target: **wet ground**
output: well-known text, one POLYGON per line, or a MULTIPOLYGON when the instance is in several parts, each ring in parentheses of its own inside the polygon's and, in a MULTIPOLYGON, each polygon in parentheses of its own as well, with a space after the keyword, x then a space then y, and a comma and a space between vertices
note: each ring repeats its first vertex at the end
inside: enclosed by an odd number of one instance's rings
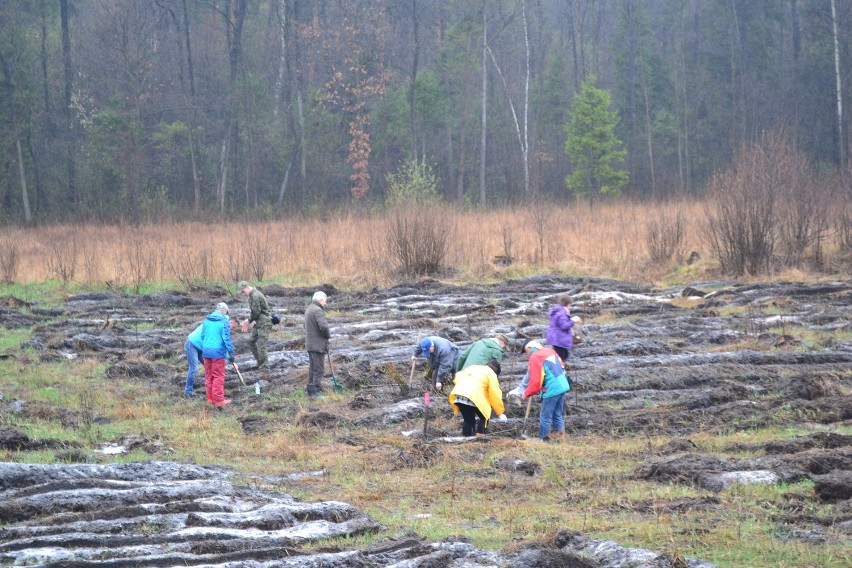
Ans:
MULTIPOLYGON (((334 374, 351 397, 348 417, 317 410, 297 415, 308 424, 333 425, 345 420, 353 429, 382 427, 418 440, 422 437, 424 362, 419 364, 409 387, 410 356, 417 340, 424 335, 444 335, 463 347, 472 340, 504 332, 513 344, 503 363, 502 386, 506 392, 521 380, 526 359, 518 353, 525 341, 544 337, 547 307, 566 291, 574 297, 573 313, 586 321, 568 368, 577 385, 570 395, 565 420, 573 437, 591 433, 615 437, 644 435, 669 441, 651 451, 634 474, 637 479, 694 486, 708 491, 702 502, 669 503, 672 508, 715 507, 712 495, 738 483, 776 484, 811 478, 818 501, 835 505, 832 515, 801 518, 792 506, 786 521, 797 538, 816 543, 852 534, 852 437, 839 432, 852 420, 852 285, 843 282, 749 284, 709 282, 668 290, 605 280, 539 277, 487 286, 453 286, 430 280, 363 292, 343 292, 326 285, 334 374), (813 434, 769 441, 758 446, 711 451, 689 440, 697 432, 722 433, 772 426, 805 428, 813 434)), ((109 557, 108 565, 335 566, 678 566, 678 560, 562 532, 555 543, 502 556, 479 551, 465 542, 388 541, 375 548, 304 553, 302 542, 380 530, 376 523, 343 503, 305 504, 270 490, 276 479, 236 479, 230 474, 165 463, 146 466, 49 466, 35 474, 7 464, 0 473, 0 522, 7 523, 0 538, 0 562, 27 564, 66 559, 79 567, 109 557), (88 501, 78 495, 86 490, 109 496, 88 501), (293 554, 286 561, 268 551, 277 548, 293 554), (116 535, 114 518, 129 524, 116 535), (222 485, 211 492, 209 478, 222 485)), ((20 306, 12 298, 0 303, 0 326, 33 328, 29 356, 47 360, 95 357, 109 364, 108 377, 138 378, 180 397, 186 368, 182 349, 186 335, 218 301, 225 300, 240 317, 248 311, 245 301, 216 289, 132 297, 110 292, 74 295, 61 307, 20 306)), ((245 433, 272 432, 297 413, 283 412, 280 419, 269 418, 269 398, 256 396, 251 386, 260 380, 261 393, 286 394, 303 389, 308 358, 303 350, 302 314, 313 290, 272 286, 262 289, 282 321, 270 342, 271 377, 261 380, 242 334, 234 338, 247 389, 229 372, 226 388, 245 433)), ((91 417, 27 401, 5 401, 3 412, 24 416, 49 415, 69 425, 91 417)), ((455 443, 458 432, 432 429, 399 459, 430 460, 429 443, 455 443)), ((507 424, 494 423, 491 436, 535 435, 534 419, 522 433, 523 407, 509 403, 507 424)), ((33 440, 12 427, 0 433, 0 447, 12 450, 51 448, 52 440, 33 440)), ((163 444, 156 440, 116 440, 116 453, 132 443, 152 445, 153 455, 162 455, 163 444)), ((86 449, 65 448, 67 462, 92 461, 86 449)), ((447 405, 435 404, 434 413, 450 415, 447 405)), ((535 464, 503 464, 523 471, 535 464)), ((203 374, 195 385, 203 392, 203 374)))

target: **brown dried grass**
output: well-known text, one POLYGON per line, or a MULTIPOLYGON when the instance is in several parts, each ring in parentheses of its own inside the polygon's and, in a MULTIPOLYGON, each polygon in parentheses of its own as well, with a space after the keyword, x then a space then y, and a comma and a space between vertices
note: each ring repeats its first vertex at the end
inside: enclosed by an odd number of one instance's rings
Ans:
MULTIPOLYGON (((168 223, 132 227, 115 225, 48 226, 31 229, 9 228, 0 230, 0 240, 10 240, 18 245, 18 282, 37 282, 62 279, 51 266, 63 265, 65 277, 72 270, 74 282, 94 286, 126 287, 171 280, 185 285, 214 281, 232 282, 240 278, 256 280, 259 273, 267 280, 293 285, 309 285, 328 281, 358 287, 388 284, 396 279, 383 246, 387 224, 382 214, 352 214, 317 218, 293 218, 276 221, 247 223, 225 222, 213 225, 198 222, 168 223), (59 261, 64 253, 75 259, 73 268, 59 261)), ((436 221, 451 235, 446 261, 450 274, 463 280, 487 280, 545 272, 653 281, 663 278, 684 260, 677 255, 662 265, 651 258, 646 226, 679 217, 684 225, 680 254, 697 251, 705 261, 702 270, 713 270, 705 237, 705 209, 701 201, 655 204, 616 201, 596 204, 547 205, 543 208, 443 211, 436 221), (509 266, 500 265, 494 258, 509 254, 515 258, 509 266)))

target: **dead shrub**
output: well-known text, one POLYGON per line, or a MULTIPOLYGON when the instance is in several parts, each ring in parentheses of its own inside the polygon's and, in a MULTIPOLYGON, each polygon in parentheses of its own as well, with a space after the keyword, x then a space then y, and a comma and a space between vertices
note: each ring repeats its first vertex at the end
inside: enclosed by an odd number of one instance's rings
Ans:
POLYGON ((673 217, 664 216, 647 222, 645 229, 646 242, 651 260, 656 263, 665 263, 676 257, 682 256, 683 242, 686 230, 686 225, 682 214, 679 210, 673 217))
POLYGON ((157 277, 159 261, 158 257, 159 249, 155 247, 157 242, 148 240, 142 237, 133 237, 129 242, 125 243, 124 258, 127 259, 132 284, 136 293, 138 294, 142 286, 147 283, 153 282, 157 277))
POLYGON ((227 254, 225 258, 225 265, 221 275, 222 279, 232 282, 237 282, 244 279, 248 271, 245 256, 240 248, 229 254, 227 254))
POLYGON ((166 261, 169 274, 189 290, 198 283, 204 283, 210 280, 212 273, 212 252, 208 246, 197 250, 185 244, 180 250, 168 256, 166 261))
POLYGON ((87 244, 82 247, 82 258, 84 278, 87 283, 95 283, 101 275, 102 270, 101 261, 101 256, 97 248, 91 244, 87 244))
POLYGON ((385 245, 387 253, 386 258, 392 262, 397 273, 407 276, 424 276, 438 273, 443 265, 449 248, 449 238, 451 227, 447 227, 445 211, 439 207, 408 208, 400 206, 390 210, 385 224, 385 245))
POLYGON ((743 148, 735 159, 731 170, 715 175, 709 183, 710 202, 707 209, 710 246, 719 261, 723 272, 739 276, 746 273, 759 274, 768 271, 775 248, 775 208, 776 188, 785 182, 776 162, 778 149, 764 143, 743 148))
POLYGON ((3 282, 11 284, 16 281, 20 257, 18 244, 10 239, 4 239, 0 246, 0 275, 2 275, 3 282))
POLYGON ((821 245, 828 228, 828 210, 831 200, 831 185, 828 179, 816 173, 806 157, 789 151, 780 155, 776 159, 785 160, 787 182, 778 187, 780 198, 777 202, 777 226, 780 253, 784 264, 788 266, 800 266, 806 261, 806 255, 810 250, 816 266, 821 264, 821 245))
POLYGON ((276 254, 276 248, 275 241, 272 237, 268 226, 261 231, 246 231, 243 238, 240 251, 243 256, 243 264, 246 270, 257 280, 262 281, 276 254))
POLYGON ((850 164, 845 172, 841 174, 838 185, 840 187, 839 194, 839 206, 831 208, 834 213, 834 228, 836 244, 842 256, 852 255, 852 164, 850 164))
POLYGON ((536 255, 535 262, 541 264, 545 263, 547 237, 550 236, 553 228, 551 219, 552 209, 544 199, 534 199, 530 204, 528 208, 529 223, 535 229, 536 251, 536 255))
POLYGON ((738 276, 747 273, 755 275, 768 272, 775 254, 779 254, 779 260, 787 266, 801 266, 809 250, 813 252, 814 260, 820 262, 821 244, 827 229, 827 214, 830 201, 831 185, 817 176, 809 160, 791 146, 783 131, 765 135, 759 143, 743 148, 735 158, 732 168, 728 171, 714 176, 709 185, 711 200, 707 209, 710 244, 719 261, 724 272, 738 276))
POLYGON ((77 265, 79 250, 78 242, 76 233, 72 233, 68 238, 54 240, 49 245, 49 251, 47 261, 48 273, 54 278, 61 281, 63 286, 67 286, 68 283, 73 280, 76 274, 77 265))

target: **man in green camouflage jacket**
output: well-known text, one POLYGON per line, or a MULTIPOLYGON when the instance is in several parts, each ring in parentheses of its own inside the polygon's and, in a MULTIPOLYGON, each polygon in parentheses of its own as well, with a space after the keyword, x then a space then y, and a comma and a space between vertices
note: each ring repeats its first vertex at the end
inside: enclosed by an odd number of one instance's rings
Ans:
POLYGON ((269 372, 267 346, 272 324, 268 302, 262 292, 245 281, 241 281, 238 286, 242 294, 249 298, 250 316, 242 322, 242 332, 247 332, 253 323, 249 344, 251 351, 257 362, 258 369, 263 377, 268 379, 269 372))

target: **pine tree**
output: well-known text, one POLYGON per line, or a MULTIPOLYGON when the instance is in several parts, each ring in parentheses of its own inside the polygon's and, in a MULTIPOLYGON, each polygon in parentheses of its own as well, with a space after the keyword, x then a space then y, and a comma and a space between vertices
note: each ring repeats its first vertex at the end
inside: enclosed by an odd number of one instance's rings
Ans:
POLYGON ((628 173, 622 168, 626 153, 621 142, 615 134, 615 129, 619 120, 617 111, 610 111, 611 97, 608 91, 595 87, 595 76, 589 76, 582 84, 580 93, 573 99, 570 120, 564 129, 568 137, 565 146, 565 150, 575 169, 566 179, 567 187, 578 196, 589 197, 593 200, 599 195, 618 195, 628 179, 628 173))

